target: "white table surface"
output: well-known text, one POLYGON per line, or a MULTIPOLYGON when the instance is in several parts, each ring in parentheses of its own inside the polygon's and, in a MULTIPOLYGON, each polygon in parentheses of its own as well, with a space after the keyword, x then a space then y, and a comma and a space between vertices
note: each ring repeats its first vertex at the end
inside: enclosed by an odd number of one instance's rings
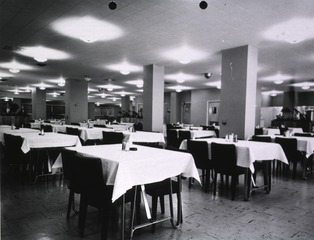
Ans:
POLYGON ((12 133, 12 135, 22 136, 20 137, 24 138, 23 143, 21 148, 24 153, 30 152, 31 148, 43 148, 62 147, 77 146, 77 147, 81 146, 81 143, 78 137, 78 136, 69 135, 56 133, 45 133, 44 135, 40 135, 37 133, 12 133))
POLYGON ((277 134, 280 134, 280 130, 278 129, 268 128, 267 128, 263 129, 263 131, 264 135, 268 135, 273 136, 277 134))
POLYGON ((165 141, 164 137, 162 133, 153 132, 137 131, 135 132, 123 132, 124 134, 129 136, 129 140, 132 142, 157 143, 165 143, 165 141))
POLYGON ((71 147, 66 149, 74 150, 86 156, 96 157, 101 158, 106 184, 114 186, 112 200, 113 202, 134 186, 161 181, 170 177, 174 177, 181 174, 185 177, 192 177, 200 182, 199 175, 195 165, 194 160, 191 154, 180 152, 142 146, 136 146, 137 151, 122 151, 122 147, 121 144, 114 144, 110 145, 105 145, 77 147, 71 147))
POLYGON ((0 128, 0 142, 4 144, 5 144, 4 141, 4 134, 11 134, 28 133, 37 133, 38 135, 39 131, 39 130, 27 128, 21 128, 12 130, 11 127, 11 126, 7 127, 0 128))
MULTIPOLYGON (((250 168, 252 173, 255 171, 253 163, 256 161, 271 160, 275 160, 273 159, 279 160, 287 164, 288 164, 288 161, 283 150, 279 144, 273 143, 269 143, 249 141, 228 142, 224 139, 220 138, 210 138, 206 139, 195 139, 195 141, 206 141, 208 144, 209 156, 211 156, 211 142, 229 144, 235 144, 237 152, 237 165, 241 167, 250 168)), ((180 149, 187 149, 187 140, 185 140, 180 144, 180 149)))

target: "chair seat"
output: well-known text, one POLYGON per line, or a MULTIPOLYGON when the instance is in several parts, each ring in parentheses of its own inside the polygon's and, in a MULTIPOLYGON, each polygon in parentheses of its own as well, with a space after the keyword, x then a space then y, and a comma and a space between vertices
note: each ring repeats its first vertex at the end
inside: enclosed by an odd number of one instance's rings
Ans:
MULTIPOLYGON (((147 194, 153 196, 151 195, 161 196, 165 195, 170 194, 170 185, 168 180, 166 180, 159 182, 145 185, 145 189, 147 194)), ((172 186, 172 192, 174 193, 178 193, 179 191, 179 187, 178 182, 172 180, 171 182, 172 186)))

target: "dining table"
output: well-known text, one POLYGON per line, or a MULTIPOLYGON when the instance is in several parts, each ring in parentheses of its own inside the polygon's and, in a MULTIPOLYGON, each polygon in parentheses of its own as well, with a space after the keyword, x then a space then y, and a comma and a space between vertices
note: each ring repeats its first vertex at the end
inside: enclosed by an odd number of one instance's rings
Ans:
MULTIPOLYGON (((111 144, 109 145, 100 145, 77 147, 70 147, 66 149, 75 151, 79 154, 84 156, 100 158, 101 159, 105 184, 113 186, 112 202, 114 202, 126 193, 126 191, 136 186, 140 186, 141 188, 143 198, 147 217, 149 221, 148 223, 131 227, 131 239, 135 230, 156 223, 152 220, 145 193, 145 189, 144 185, 147 184, 158 182, 174 177, 181 176, 189 178, 193 178, 200 182, 199 175, 192 155, 188 153, 144 146, 137 145, 133 145, 134 151, 128 151, 122 150, 122 144, 111 144)), ((182 202, 178 205, 182 210, 182 202)), ((179 222, 180 216, 177 216, 178 219, 176 225, 179 222)), ((156 221, 159 222, 163 220, 158 220, 156 221)), ((171 221, 173 220, 171 215, 171 221)))
POLYGON ((15 136, 19 136, 23 138, 21 149, 23 153, 30 153, 30 157, 31 165, 33 166, 37 165, 40 160, 39 157, 40 156, 39 151, 44 151, 47 155, 47 160, 46 169, 42 168, 40 173, 38 168, 34 167, 34 172, 29 171, 32 176, 33 174, 34 182, 36 182, 39 176, 44 176, 51 175, 57 173, 51 169, 56 159, 51 157, 50 150, 58 150, 63 147, 78 146, 76 147, 82 146, 78 136, 69 135, 57 133, 49 132, 42 134, 38 131, 39 132, 29 132, 21 133, 17 132, 9 133, 15 136))
POLYGON ((4 141, 4 134, 14 134, 31 133, 39 133, 39 130, 35 129, 25 128, 14 128, 13 130, 11 126, 0 126, 0 143, 5 144, 4 141))
MULTIPOLYGON (((192 141, 206 141, 208 144, 208 155, 211 160, 211 143, 234 144, 236 148, 237 156, 237 166, 241 167, 246 168, 245 179, 245 189, 244 199, 249 200, 251 192, 254 190, 267 187, 269 192, 271 187, 271 166, 270 162, 276 160, 280 161, 286 164, 289 164, 286 156, 282 148, 279 144, 275 143, 258 142, 241 140, 235 142, 231 142, 221 138, 207 138, 202 139, 195 139, 192 141), (257 187, 252 176, 255 171, 254 162, 264 162, 267 166, 267 175, 268 181, 267 186, 257 187), (253 181, 254 189, 251 188, 253 181)), ((187 140, 183 140, 179 148, 183 150, 187 150, 187 140)))

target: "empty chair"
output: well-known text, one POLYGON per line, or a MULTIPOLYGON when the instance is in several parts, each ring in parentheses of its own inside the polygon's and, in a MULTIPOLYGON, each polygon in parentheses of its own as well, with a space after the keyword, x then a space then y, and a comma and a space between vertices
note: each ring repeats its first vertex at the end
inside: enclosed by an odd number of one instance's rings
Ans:
POLYGON ((70 191, 69 195, 67 213, 66 217, 69 218, 71 210, 71 206, 75 212, 74 202, 75 204, 75 194, 80 194, 81 190, 79 185, 76 179, 75 178, 75 171, 77 171, 77 167, 76 163, 75 158, 76 151, 69 150, 65 149, 62 149, 61 153, 62 157, 62 166, 63 174, 64 178, 68 181, 68 187, 70 191))
MULTIPOLYGON (((169 195, 169 201, 171 201, 170 195, 171 191, 170 186, 171 183, 172 192, 173 194, 177 194, 177 205, 178 203, 177 209, 179 209, 179 204, 181 204, 181 197, 179 183, 170 179, 167 179, 160 182, 145 185, 146 191, 146 193, 152 197, 152 219, 156 221, 157 213, 157 208, 158 198, 160 199, 161 211, 163 214, 165 213, 164 196, 169 195)), ((152 231, 155 231, 155 223, 152 227, 152 231)), ((182 224, 182 210, 180 214, 181 218, 180 221, 182 224)))
POLYGON ((23 142, 23 138, 19 137, 21 136, 16 136, 8 134, 4 134, 4 157, 9 167, 10 172, 10 176, 11 176, 17 180, 21 179, 23 183, 26 171, 28 170, 31 175, 30 168, 30 153, 25 154, 21 149, 23 142))
POLYGON ((122 132, 111 132, 103 131, 103 135, 102 144, 115 144, 122 143, 122 142, 124 138, 124 136, 122 132))
POLYGON ((178 149, 180 144, 179 142, 177 130, 171 129, 169 130, 167 130, 167 147, 169 148, 173 148, 178 149))
POLYGON ((293 178, 297 177, 296 176, 296 172, 297 164, 299 162, 301 162, 302 165, 303 163, 303 167, 306 168, 306 158, 305 153, 302 152, 297 150, 297 139, 295 138, 288 138, 279 137, 275 138, 275 140, 276 143, 280 144, 288 160, 289 163, 288 170, 292 162, 293 166, 293 178))
POLYGON ((263 135, 264 133, 263 128, 255 128, 254 135, 263 135))
POLYGON ((133 126, 135 131, 142 131, 143 129, 143 124, 139 122, 140 123, 135 123, 133 126))
POLYGON ((178 132, 179 137, 178 141, 179 139, 179 144, 181 144, 183 140, 187 139, 191 139, 191 133, 190 131, 180 130, 178 132))
POLYGON ((41 130, 42 128, 44 132, 53 132, 52 126, 50 125, 41 125, 41 130))
MULTIPOLYGON (((246 173, 246 169, 241 167, 237 166, 237 159, 236 148, 234 144, 229 144, 211 143, 211 147, 212 159, 214 171, 214 181, 213 194, 216 195, 217 181, 217 174, 220 173, 229 176, 231 176, 231 199, 234 200, 235 198, 236 191, 236 187, 238 176, 246 173)), ((244 192, 248 191, 244 188, 244 192)))
POLYGON ((205 141, 199 141, 187 140, 187 151, 191 153, 193 157, 197 168, 202 170, 202 184, 204 187, 205 192, 207 192, 209 187, 210 171, 213 167, 213 162, 209 159, 208 152, 208 143, 205 141))
POLYGON ((272 141, 270 136, 259 136, 253 135, 252 137, 252 141, 265 142, 271 142, 272 141))
MULTIPOLYGON (((92 206, 100 209, 101 213, 101 220, 102 224, 101 231, 101 239, 103 240, 107 238, 108 227, 111 216, 112 209, 113 207, 122 203, 121 198, 112 203, 111 198, 112 198, 113 186, 111 185, 106 185, 106 180, 103 174, 103 169, 101 161, 99 158, 87 157, 76 154, 75 156, 75 160, 77 164, 77 171, 75 171, 75 177, 81 190, 80 206, 79 215, 79 226, 81 237, 84 233, 86 216, 88 206, 92 206)), ((134 194, 134 190, 129 190, 125 195, 125 201, 129 202, 133 200, 134 194)), ((139 211, 139 206, 140 202, 138 197, 137 205, 136 209, 139 211)))
MULTIPOLYGON (((269 162, 270 161, 255 161, 254 164, 255 171, 253 175, 255 182, 256 180, 256 174, 258 170, 262 170, 264 179, 264 183, 266 190, 267 193, 269 193, 271 189, 271 166, 269 162)), ((252 141, 263 142, 272 142, 271 137, 269 136, 258 136, 254 135, 253 137, 252 135, 252 141)), ((273 160, 273 166, 275 169, 275 161, 277 160, 273 160)))
POLYGON ((66 128, 66 134, 78 136, 80 136, 81 131, 77 128, 67 127, 66 128))
POLYGON ((314 135, 310 133, 294 133, 294 136, 298 137, 296 136, 303 137, 314 137, 314 135))

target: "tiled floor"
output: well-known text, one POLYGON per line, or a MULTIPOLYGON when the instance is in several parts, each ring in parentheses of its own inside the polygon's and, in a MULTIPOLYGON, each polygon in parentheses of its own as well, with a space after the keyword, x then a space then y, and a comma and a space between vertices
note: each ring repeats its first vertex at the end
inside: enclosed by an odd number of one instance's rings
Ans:
MULTIPOLYGON (((217 239, 221 240, 228 239, 296 239, 314 239, 314 177, 312 174, 307 181, 299 179, 293 180, 287 177, 281 177, 273 178, 273 187, 269 195, 262 191, 255 192, 252 196, 250 201, 243 201, 242 182, 240 177, 236 201, 231 201, 229 192, 220 188, 219 193, 215 199, 211 193, 203 193, 197 183, 189 190, 187 181, 183 181, 183 205, 184 223, 177 229, 173 229, 168 222, 158 224, 155 233, 150 233, 150 228, 143 229, 135 233, 134 239, 142 240, 155 239, 179 239, 183 240, 192 239, 217 239)), ((1 235, 1 240, 49 240, 100 239, 99 211, 89 208, 84 239, 79 237, 77 226, 78 216, 73 214, 68 221, 65 216, 67 205, 68 189, 57 176, 44 181, 33 184, 21 184, 2 179, 1 194, 1 208, 2 212, 1 235)), ((112 224, 109 235, 109 239, 119 239, 119 224, 112 224)))

